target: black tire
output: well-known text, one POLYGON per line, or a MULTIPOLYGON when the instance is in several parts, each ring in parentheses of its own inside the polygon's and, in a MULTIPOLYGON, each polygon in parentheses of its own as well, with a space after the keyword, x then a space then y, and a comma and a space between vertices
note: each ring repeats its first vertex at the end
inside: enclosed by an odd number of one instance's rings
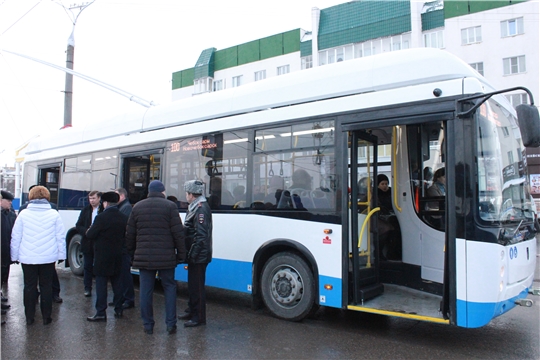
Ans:
POLYGON ((278 253, 270 258, 264 266, 261 281, 261 291, 264 303, 273 315, 279 318, 291 321, 299 321, 308 316, 314 306, 315 294, 315 286, 312 272, 304 260, 300 257, 291 253, 278 253))
POLYGON ((82 276, 84 272, 84 268, 83 255, 81 249, 81 242, 82 238, 80 234, 75 234, 71 239, 68 250, 68 259, 70 267, 72 273, 78 276, 82 276))

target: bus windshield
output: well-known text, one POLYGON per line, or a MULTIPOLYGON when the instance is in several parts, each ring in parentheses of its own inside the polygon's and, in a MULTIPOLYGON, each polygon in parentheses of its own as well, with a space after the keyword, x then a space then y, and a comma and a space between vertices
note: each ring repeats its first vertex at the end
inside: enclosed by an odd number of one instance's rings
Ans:
POLYGON ((522 141, 517 121, 514 115, 494 100, 490 99, 483 104, 477 111, 477 140, 479 215, 482 220, 492 224, 519 222, 532 220, 534 215, 527 176, 525 150, 522 141))

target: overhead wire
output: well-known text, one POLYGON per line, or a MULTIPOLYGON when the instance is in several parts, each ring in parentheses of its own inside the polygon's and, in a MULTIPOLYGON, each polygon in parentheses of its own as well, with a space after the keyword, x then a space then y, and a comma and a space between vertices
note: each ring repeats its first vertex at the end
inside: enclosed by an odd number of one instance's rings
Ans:
POLYGON ((35 8, 41 1, 42 0, 40 0, 30 9, 17 20, 5 30, 0 35, 1 36, 3 35, 16 24, 35 8))

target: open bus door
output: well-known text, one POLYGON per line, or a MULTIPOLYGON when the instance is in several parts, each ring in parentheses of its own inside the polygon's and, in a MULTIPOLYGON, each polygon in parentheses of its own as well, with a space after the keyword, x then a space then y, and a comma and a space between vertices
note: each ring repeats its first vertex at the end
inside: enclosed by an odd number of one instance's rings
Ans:
POLYGON ((55 165, 49 165, 45 167, 39 167, 39 174, 38 185, 46 187, 49 191, 50 195, 50 202, 58 205, 59 188, 60 166, 59 164, 55 165))
POLYGON ((123 157, 123 172, 122 185, 128 193, 128 199, 132 205, 147 197, 148 193, 148 185, 153 180, 161 180, 161 158, 163 151, 161 150, 153 150, 155 151, 135 154, 123 157))
POLYGON ((377 192, 373 191, 376 182, 378 157, 377 150, 378 138, 363 131, 351 131, 350 154, 350 186, 351 190, 350 223, 350 240, 352 263, 352 277, 353 303, 358 304, 377 296, 381 294, 384 290, 379 274, 378 211, 374 204, 377 204, 377 192))

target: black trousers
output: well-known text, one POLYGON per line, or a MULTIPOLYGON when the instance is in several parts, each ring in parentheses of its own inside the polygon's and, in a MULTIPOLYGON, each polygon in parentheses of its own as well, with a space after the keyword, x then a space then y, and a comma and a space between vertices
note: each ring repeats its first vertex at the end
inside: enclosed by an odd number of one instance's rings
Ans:
POLYGON ((52 282, 52 289, 53 297, 55 296, 59 297, 60 291, 60 285, 58 275, 55 268, 53 273, 52 282))
POLYGON ((25 315, 27 320, 33 320, 35 316, 37 293, 36 289, 39 282, 40 294, 40 305, 42 316, 44 320, 50 318, 52 313, 52 285, 53 273, 55 273, 55 263, 39 264, 22 264, 24 282, 23 301, 25 308, 25 315))
POLYGON ((108 306, 107 299, 108 294, 107 287, 109 278, 110 279, 113 292, 113 300, 115 312, 122 314, 122 308, 123 296, 122 292, 123 288, 120 279, 120 273, 113 276, 95 276, 96 288, 96 300, 95 305, 96 311, 96 315, 101 316, 106 316, 106 310, 108 306))
POLYGON ((188 266, 188 286, 189 300, 188 305, 191 316, 191 320, 197 322, 206 323, 206 300, 205 283, 206 269, 208 264, 204 263, 198 264, 190 264, 188 266))

